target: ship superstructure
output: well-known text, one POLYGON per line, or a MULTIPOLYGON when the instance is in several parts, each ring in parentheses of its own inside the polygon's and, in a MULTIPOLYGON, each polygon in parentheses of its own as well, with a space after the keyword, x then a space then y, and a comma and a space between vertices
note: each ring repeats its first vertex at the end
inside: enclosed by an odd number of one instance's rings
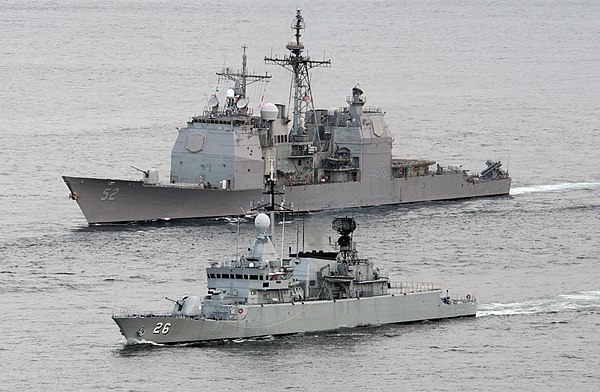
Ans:
POLYGON ((217 74, 233 84, 223 99, 212 95, 203 114, 192 118, 180 131, 172 151, 170 181, 162 184, 156 169, 145 170, 143 179, 139 181, 74 177, 63 177, 89 223, 114 223, 163 219, 197 218, 240 215, 262 201, 262 190, 273 163, 277 184, 286 186, 286 198, 297 210, 308 211, 465 198, 508 194, 511 180, 499 161, 489 161, 481 174, 472 174, 457 166, 432 168, 436 161, 392 158, 392 134, 381 109, 366 106, 367 99, 361 87, 353 86, 344 107, 316 108, 311 86, 310 69, 318 67, 331 67, 330 60, 314 60, 305 55, 301 39, 305 20, 298 9, 293 26, 295 40, 286 45, 289 55, 265 58, 265 63, 283 66, 292 73, 291 118, 285 104, 261 103, 259 116, 250 109, 246 88, 249 83, 267 81, 271 76, 248 74, 244 51, 241 71, 234 72, 228 67, 217 74))

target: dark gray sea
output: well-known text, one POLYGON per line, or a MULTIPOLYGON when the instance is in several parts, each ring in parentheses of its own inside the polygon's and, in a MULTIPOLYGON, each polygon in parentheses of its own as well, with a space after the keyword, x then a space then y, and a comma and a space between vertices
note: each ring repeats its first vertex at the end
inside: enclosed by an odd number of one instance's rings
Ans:
MULTIPOLYGON (((0 390, 265 391, 407 390, 412 391, 600 391, 600 3, 594 0, 456 1, 203 1, 181 0, 2 0, 0 12, 0 390), (254 105, 264 92, 266 101, 287 103, 290 74, 262 62, 263 57, 284 53, 296 7, 301 8, 307 24, 303 40, 313 59, 332 59, 332 68, 313 72, 313 99, 317 107, 341 106, 358 82, 372 106, 382 107, 395 138, 395 156, 433 159, 442 165, 455 164, 481 171, 486 159, 501 159, 514 179, 510 197, 371 208, 304 215, 307 248, 326 246, 332 217, 349 214, 358 221, 357 248, 397 281, 437 281, 454 293, 476 295, 481 305, 476 318, 335 331, 260 340, 171 347, 127 346, 110 316, 114 309, 167 310, 171 304, 163 298, 205 293, 207 261, 231 258, 252 239, 255 230, 251 221, 235 225, 223 220, 173 222, 89 228, 60 175, 139 178, 131 167, 158 167, 164 180, 168 177, 171 149, 180 126, 203 109, 217 86, 216 72, 224 65, 239 68, 242 44, 247 44, 250 70, 274 75, 266 90, 251 90, 254 105)), ((296 225, 290 225, 285 246, 294 246, 296 225)))

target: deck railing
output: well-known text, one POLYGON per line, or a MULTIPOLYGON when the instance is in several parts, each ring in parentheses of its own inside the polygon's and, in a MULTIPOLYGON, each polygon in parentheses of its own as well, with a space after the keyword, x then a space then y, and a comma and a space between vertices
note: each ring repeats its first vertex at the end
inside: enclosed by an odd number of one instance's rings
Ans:
POLYGON ((433 291, 437 291, 441 290, 441 285, 437 283, 415 282, 402 282, 400 283, 392 283, 389 289, 390 293, 399 294, 404 294, 422 292, 433 291))

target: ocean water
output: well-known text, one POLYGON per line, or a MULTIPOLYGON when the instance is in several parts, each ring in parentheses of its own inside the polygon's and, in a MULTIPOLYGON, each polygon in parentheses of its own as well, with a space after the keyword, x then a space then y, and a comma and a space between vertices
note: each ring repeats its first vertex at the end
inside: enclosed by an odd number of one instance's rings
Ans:
MULTIPOLYGON (((600 3, 593 1, 406 1, 250 2, 29 0, 4 0, 0 5, 0 326, 0 390, 242 390, 375 390, 596 391, 600 389, 600 239, 600 3), (429 159, 481 171, 485 159, 501 159, 513 177, 513 189, 508 197, 317 213, 305 216, 306 246, 317 249, 327 245, 332 217, 350 213, 359 223, 355 238, 361 251, 397 281, 437 281, 457 294, 471 293, 479 298, 480 310, 474 319, 342 330, 333 332, 189 346, 127 346, 109 315, 119 309, 159 310, 171 308, 165 297, 204 293, 206 262, 235 256, 237 247, 244 249, 255 234, 251 221, 236 225, 223 220, 174 222, 89 228, 60 177, 65 174, 137 179, 138 175, 130 166, 158 167, 164 180, 169 170, 169 158, 177 127, 202 109, 218 85, 215 73, 224 65, 239 67, 242 44, 247 44, 250 69, 274 75, 266 90, 250 90, 255 103, 264 92, 266 101, 287 102, 290 78, 284 71, 261 63, 265 55, 284 54, 296 5, 302 9, 306 24, 303 40, 313 59, 332 59, 332 68, 313 72, 313 98, 317 107, 342 106, 352 87, 359 83, 371 105, 383 108, 395 138, 395 156, 429 159)), ((296 225, 291 224, 283 247, 294 246, 296 225)))

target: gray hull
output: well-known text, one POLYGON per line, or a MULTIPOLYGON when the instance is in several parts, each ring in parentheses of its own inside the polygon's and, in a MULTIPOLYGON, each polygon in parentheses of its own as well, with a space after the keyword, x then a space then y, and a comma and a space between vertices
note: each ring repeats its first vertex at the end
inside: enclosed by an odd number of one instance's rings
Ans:
MULTIPOLYGON (((239 216, 266 200, 261 189, 235 190, 206 189, 196 186, 170 184, 148 185, 140 181, 130 181, 62 176, 70 190, 72 196, 77 202, 89 224, 117 223, 166 219, 204 218, 227 216, 239 216)), ((478 197, 505 195, 509 193, 511 182, 510 178, 494 180, 467 181, 461 173, 445 173, 404 178, 395 178, 386 181, 366 179, 360 182, 330 183, 286 187, 285 194, 286 204, 299 211, 313 211, 353 207, 361 207, 441 200, 449 200, 478 197)))
POLYGON ((389 324, 472 316, 476 315, 477 305, 476 300, 461 300, 448 304, 441 300, 439 291, 402 294, 335 300, 331 300, 263 305, 240 305, 231 309, 235 316, 229 320, 219 320, 163 315, 113 315, 113 319, 118 325, 122 333, 130 343, 147 341, 162 344, 170 344, 275 335, 332 330, 339 328, 389 324))

